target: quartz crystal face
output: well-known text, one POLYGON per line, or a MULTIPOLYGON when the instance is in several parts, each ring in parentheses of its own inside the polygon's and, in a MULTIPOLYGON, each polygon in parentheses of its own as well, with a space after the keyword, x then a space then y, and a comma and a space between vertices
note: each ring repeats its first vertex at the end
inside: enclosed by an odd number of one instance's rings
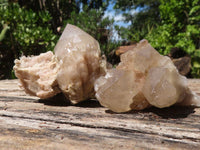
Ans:
POLYGON ((103 106, 108 107, 112 110, 116 112, 119 112, 131 110, 130 105, 132 102, 132 100, 131 100, 134 95, 136 95, 137 91, 133 92, 132 93, 133 89, 136 89, 136 84, 131 84, 133 83, 135 79, 135 75, 134 72, 128 71, 123 71, 114 69, 108 71, 105 77, 102 77, 97 81, 100 82, 95 84, 99 85, 97 84, 102 84, 100 87, 94 87, 100 92, 97 92, 96 96, 97 98, 103 106), (122 92, 118 90, 122 90, 124 92, 122 92), (107 82, 104 85, 103 83, 107 82))
POLYGON ((103 77, 103 76, 98 79, 95 83, 96 97, 102 105, 111 109, 112 111, 117 112, 124 112, 128 111, 132 109, 139 110, 143 109, 149 106, 149 104, 146 100, 144 96, 141 92, 143 86, 142 86, 144 81, 143 77, 138 77, 138 75, 133 71, 117 69, 111 69, 107 71, 106 76, 103 77))
POLYGON ((144 74, 148 72, 149 68, 150 68, 153 66, 157 65, 158 60, 160 60, 162 56, 152 47, 150 45, 146 40, 142 40, 138 45, 131 50, 127 51, 126 53, 122 54, 120 58, 121 60, 120 64, 116 67, 119 69, 121 68, 121 69, 125 68, 124 69, 132 70, 137 73, 144 74))
POLYGON ((121 55, 121 61, 116 69, 108 70, 105 76, 98 79, 95 83, 96 96, 102 105, 110 109, 115 112, 125 112, 131 110, 141 110, 146 108, 150 106, 154 106, 160 108, 168 107, 174 104, 185 105, 199 105, 199 97, 195 95, 191 92, 187 86, 187 79, 179 74, 176 68, 168 57, 160 55, 148 42, 147 40, 142 40, 132 49, 128 51, 121 55))
POLYGON ((177 70, 174 70, 170 71, 170 69, 163 67, 153 67, 155 68, 151 68, 148 73, 146 78, 143 90, 144 95, 150 104, 157 107, 161 108, 170 106, 178 102, 183 100, 185 96, 186 86, 187 88, 186 78, 178 74, 177 70))
POLYGON ((98 76, 102 73, 101 64, 100 66, 101 61, 100 50, 98 42, 92 37, 88 34, 77 27, 72 25, 68 24, 64 30, 54 50, 55 54, 59 61, 60 65, 60 69, 57 76, 58 85, 67 98, 71 100, 71 102, 75 104, 81 101, 89 98, 94 97, 94 82, 98 76))

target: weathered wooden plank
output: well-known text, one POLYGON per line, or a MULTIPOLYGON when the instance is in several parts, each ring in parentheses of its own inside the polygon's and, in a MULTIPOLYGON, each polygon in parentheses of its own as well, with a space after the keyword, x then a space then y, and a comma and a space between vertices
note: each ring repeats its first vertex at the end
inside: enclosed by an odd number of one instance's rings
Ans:
MULTIPOLYGON (((0 82, 0 149, 72 149, 199 149, 200 145, 200 108, 184 107, 173 107, 162 109, 152 108, 142 111, 134 111, 127 113, 120 114, 114 113, 100 106, 97 101, 86 101, 78 105, 73 106, 63 100, 62 96, 47 100, 38 100, 37 98, 28 96, 17 87, 17 80, 5 80, 0 82)), ((194 79, 189 81, 189 85, 192 90, 200 94, 200 80, 194 79)))
POLYGON ((8 96, 21 97, 19 98, 23 97, 27 98, 38 99, 37 97, 27 95, 18 85, 19 85, 19 81, 16 79, 14 80, 1 80, 0 83, 0 96, 8 96))

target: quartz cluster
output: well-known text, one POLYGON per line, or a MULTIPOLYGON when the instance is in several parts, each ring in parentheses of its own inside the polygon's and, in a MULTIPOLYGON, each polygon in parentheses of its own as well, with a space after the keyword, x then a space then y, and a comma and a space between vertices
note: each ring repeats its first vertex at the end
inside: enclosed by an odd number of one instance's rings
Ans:
POLYGON ((75 26, 68 24, 64 30, 54 50, 55 54, 52 52, 48 52, 35 56, 27 57, 23 56, 19 60, 15 60, 15 65, 14 67, 15 75, 19 78, 21 86, 28 94, 37 96, 43 99, 49 98, 61 92, 74 104, 95 96, 103 106, 107 107, 115 112, 124 112, 132 110, 141 110, 151 106, 153 106, 161 108, 168 107, 174 104, 187 105, 200 105, 199 99, 195 94, 191 92, 187 85, 187 80, 184 76, 180 75, 169 57, 160 55, 148 42, 147 40, 143 40, 120 56, 121 61, 116 68, 106 68, 107 62, 101 55, 99 44, 95 39, 85 32, 75 26))
POLYGON ((111 69, 107 71, 106 75, 99 78, 95 83, 96 97, 102 105, 110 109, 115 112, 124 112, 132 110, 141 110, 146 108, 150 106, 154 106, 160 108, 168 107, 174 104, 187 105, 198 105, 198 97, 190 91, 187 85, 187 79, 183 76, 179 74, 176 68, 173 63, 169 57, 160 55, 148 42, 147 40, 142 40, 132 49, 126 52, 120 56, 121 61, 115 69, 111 69))
POLYGON ((92 37, 88 34, 77 27, 72 25, 68 24, 64 30, 54 50, 55 51, 55 55, 51 52, 43 53, 38 56, 26 57, 24 56, 19 59, 21 60, 15 60, 15 64, 14 68, 15 74, 20 80, 21 87, 29 94, 45 99, 53 96, 58 93, 63 92, 68 99, 74 104, 89 98, 94 97, 94 82, 100 75, 104 74, 104 70, 102 64, 101 54, 98 42, 92 37))

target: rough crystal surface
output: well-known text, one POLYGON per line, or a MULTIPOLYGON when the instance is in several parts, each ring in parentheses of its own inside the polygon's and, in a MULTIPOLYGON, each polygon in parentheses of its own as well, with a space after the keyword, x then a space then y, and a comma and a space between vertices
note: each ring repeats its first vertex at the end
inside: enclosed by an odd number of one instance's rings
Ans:
POLYGON ((14 68, 15 74, 20 80, 21 87, 25 90, 25 92, 31 95, 37 96, 41 98, 48 98, 53 96, 60 92, 61 92, 58 87, 56 81, 57 75, 59 68, 58 62, 56 58, 52 52, 46 52, 48 53, 43 53, 38 56, 24 57, 26 56, 21 57, 20 60, 16 59, 14 68))
POLYGON ((120 56, 121 60, 119 64, 115 69, 109 70, 104 77, 100 77, 95 83, 96 96, 102 105, 110 109, 115 112, 125 112, 133 109, 136 110, 140 110, 148 107, 153 105, 153 106, 161 108, 168 107, 174 104, 187 105, 199 105, 198 97, 191 93, 191 92, 187 86, 187 79, 179 74, 176 68, 168 57, 160 55, 148 42, 147 40, 141 40, 137 45, 137 46, 130 50, 120 56))
POLYGON ((62 91, 69 100, 74 104, 89 98, 94 97, 94 82, 100 75, 105 73, 105 69, 106 61, 101 58, 99 45, 97 41, 92 37, 88 34, 77 27, 72 25, 68 24, 64 30, 54 50, 55 51, 55 55, 51 52, 44 53, 38 56, 28 57, 23 56, 20 60, 15 60, 15 64, 14 68, 16 76, 20 79, 21 85, 25 90, 29 94, 37 96, 41 98, 46 98, 51 97, 57 93, 62 91))

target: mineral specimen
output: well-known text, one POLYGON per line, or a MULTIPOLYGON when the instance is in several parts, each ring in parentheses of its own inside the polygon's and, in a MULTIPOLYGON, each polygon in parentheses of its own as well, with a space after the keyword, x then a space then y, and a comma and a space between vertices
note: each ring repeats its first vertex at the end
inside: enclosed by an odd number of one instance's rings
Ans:
POLYGON ((21 85, 27 93, 33 95, 37 96, 41 98, 49 98, 62 91, 69 100, 74 104, 89 98, 94 97, 94 82, 100 75, 105 73, 104 69, 106 64, 104 60, 101 58, 99 45, 97 41, 92 37, 88 34, 77 27, 72 25, 68 24, 65 29, 58 42, 55 48, 55 55, 51 52, 44 53, 38 56, 28 57, 23 56, 20 60, 15 60, 15 64, 14 68, 16 76, 20 79, 21 85))
POLYGON ((120 56, 121 61, 116 68, 110 68, 105 60, 100 54, 100 50, 98 42, 88 34, 77 27, 68 24, 60 38, 54 50, 55 52, 55 56, 52 52, 48 52, 35 56, 27 57, 23 56, 19 60, 15 60, 15 64, 14 68, 15 74, 20 80, 21 86, 28 94, 34 95, 44 99, 51 97, 61 92, 74 104, 87 99, 94 97, 96 90, 96 97, 102 105, 110 109, 115 112, 125 112, 133 109, 136 110, 141 110, 151 106, 153 106, 161 108, 168 107, 174 104, 183 105, 193 105, 200 106, 200 101, 198 96, 191 92, 187 85, 187 80, 184 76, 180 75, 169 57, 160 55, 148 42, 147 40, 143 40, 137 44, 125 51, 120 56))
POLYGON ((73 104, 77 103, 88 98, 94 97, 94 82, 99 76, 102 73, 101 62, 100 48, 98 42, 92 37, 88 34, 77 27, 72 25, 68 24, 58 42, 55 48, 55 54, 60 62, 60 69, 58 73, 57 78, 58 84, 63 93, 70 99, 73 104))
POLYGON ((52 52, 48 52, 46 53, 41 54, 38 56, 26 57, 24 56, 19 59, 21 60, 16 59, 14 68, 15 74, 20 80, 20 85, 25 91, 27 93, 34 96, 37 96, 44 99, 44 98, 48 98, 53 96, 60 92, 61 92, 58 87, 57 84, 56 79, 59 68, 58 62, 56 58, 52 52))
POLYGON ((148 107, 153 106, 161 108, 167 107, 177 103, 185 105, 193 105, 191 104, 199 105, 198 97, 193 95, 187 86, 187 79, 179 74, 169 57, 160 55, 148 42, 147 40, 142 40, 137 46, 132 49, 121 55, 121 61, 118 66, 114 69, 108 70, 105 76, 100 77, 95 83, 96 96, 102 105, 110 109, 115 112, 125 112, 133 109, 136 110, 140 110, 148 107))

